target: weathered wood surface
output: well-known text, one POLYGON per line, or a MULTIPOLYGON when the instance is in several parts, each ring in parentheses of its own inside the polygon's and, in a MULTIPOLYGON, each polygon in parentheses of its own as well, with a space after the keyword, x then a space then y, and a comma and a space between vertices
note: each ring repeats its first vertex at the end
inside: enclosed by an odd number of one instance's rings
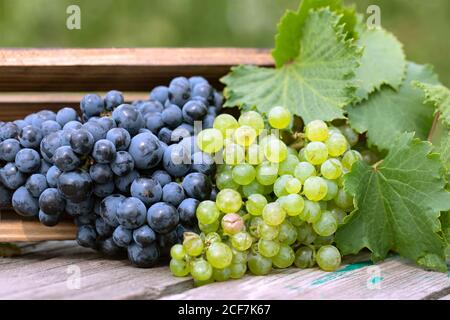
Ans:
POLYGON ((367 259, 369 255, 365 254, 346 259, 342 267, 336 272, 328 273, 316 269, 301 270, 294 268, 274 272, 270 275, 261 277, 247 276, 242 279, 213 284, 198 288, 193 288, 193 282, 187 278, 175 278, 171 276, 168 268, 163 266, 151 269, 132 268, 126 260, 106 260, 93 251, 78 247, 72 240, 22 245, 23 255, 12 258, 0 258, 0 299, 189 299, 358 299, 450 299, 450 281, 449 274, 425 271, 405 261, 397 256, 392 256, 384 262, 373 266, 367 259), (77 289, 76 277, 78 272, 80 281, 77 289))
POLYGON ((273 61, 267 49, 241 48, 119 48, 115 49, 0 49, 0 91, 63 91, 110 90, 114 88, 119 90, 146 91, 154 86, 168 82, 171 78, 181 75, 190 76, 196 74, 201 74, 217 85, 218 79, 229 71, 230 67, 239 64, 272 65, 273 61))

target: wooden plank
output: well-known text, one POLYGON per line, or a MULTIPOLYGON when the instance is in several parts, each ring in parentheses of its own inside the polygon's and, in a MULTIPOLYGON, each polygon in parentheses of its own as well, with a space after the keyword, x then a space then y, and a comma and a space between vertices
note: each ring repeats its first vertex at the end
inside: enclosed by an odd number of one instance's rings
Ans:
MULTIPOLYGON (((0 121, 11 121, 24 118, 26 116, 32 113, 45 109, 56 111, 64 107, 72 107, 79 111, 79 105, 82 98, 87 92, 17 92, 1 93, 0 91, 0 121)), ((126 102, 131 103, 132 101, 139 100, 148 99, 148 92, 124 92, 124 95, 126 102)), ((96 91, 96 93, 103 95, 106 93, 96 91)))
POLYGON ((0 242, 18 242, 22 241, 29 242, 52 240, 71 240, 76 238, 76 228, 74 224, 71 220, 66 220, 60 221, 55 227, 46 227, 34 218, 25 218, 21 217, 15 213, 7 212, 2 212, 0 223, 0 242))
POLYGON ((336 299, 449 299, 450 282, 448 274, 425 271, 395 255, 374 266, 367 260, 368 253, 347 257, 339 271, 329 273, 321 271, 316 268, 304 270, 293 268, 275 271, 269 275, 260 277, 247 275, 242 279, 213 284, 193 289, 193 283, 190 279, 172 277, 167 267, 163 266, 150 269, 132 268, 127 260, 105 260, 101 255, 91 250, 79 247, 72 241, 50 242, 21 245, 24 255, 13 258, 0 258, 0 299, 185 299, 189 300, 202 299, 336 299), (78 274, 80 287, 74 286, 78 274))
POLYGON ((388 259, 384 262, 374 266, 367 260, 345 264, 337 271, 328 274, 317 269, 298 270, 293 268, 277 271, 270 275, 261 277, 247 276, 242 279, 224 283, 214 283, 205 288, 195 288, 179 294, 163 297, 163 299, 184 299, 188 300, 205 299, 279 299, 287 300, 296 299, 438 299, 440 292, 450 291, 450 277, 444 273, 426 271, 396 256, 388 259))
POLYGON ((83 91, 119 89, 117 90, 149 91, 153 86, 166 83, 172 78, 180 75, 189 76, 197 74, 205 76, 215 85, 219 85, 218 79, 229 71, 230 67, 239 64, 252 64, 264 66, 274 65, 268 49, 240 48, 122 48, 119 49, 0 49, 0 91, 83 91))

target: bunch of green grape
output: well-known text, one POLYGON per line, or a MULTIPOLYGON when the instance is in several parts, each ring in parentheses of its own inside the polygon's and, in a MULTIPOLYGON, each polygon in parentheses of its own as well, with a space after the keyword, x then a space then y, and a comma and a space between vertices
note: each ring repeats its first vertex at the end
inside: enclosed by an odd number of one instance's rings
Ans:
POLYGON ((281 107, 274 107, 267 116, 268 124, 259 113, 252 111, 242 113, 238 120, 227 114, 221 114, 215 119, 213 127, 202 131, 197 138, 198 147, 204 152, 214 155, 218 166, 215 182, 219 191, 215 201, 206 200, 200 203, 196 212, 201 234, 186 233, 183 243, 172 247, 170 269, 175 276, 185 276, 190 274, 199 284, 243 277, 247 270, 256 275, 266 275, 274 268, 286 268, 294 265, 300 268, 308 268, 317 265, 323 270, 332 271, 338 268, 341 262, 341 256, 334 244, 334 234, 346 216, 353 208, 353 198, 343 189, 343 177, 362 156, 358 151, 350 149, 358 142, 358 135, 347 126, 333 127, 320 120, 309 122, 304 129, 304 147, 298 151, 286 145, 280 138, 279 131, 288 128, 293 120, 290 111, 281 107))

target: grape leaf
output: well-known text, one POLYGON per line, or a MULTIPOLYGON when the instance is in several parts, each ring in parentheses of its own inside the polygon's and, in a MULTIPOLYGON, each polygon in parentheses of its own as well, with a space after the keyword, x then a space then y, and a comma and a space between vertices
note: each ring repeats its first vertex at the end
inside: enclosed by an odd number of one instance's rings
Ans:
POLYGON ((272 51, 272 55, 275 61, 276 67, 280 67, 287 62, 292 62, 300 53, 300 40, 302 33, 302 29, 311 9, 316 9, 328 7, 332 11, 337 13, 342 16, 339 23, 343 25, 349 37, 354 36, 354 27, 356 23, 356 15, 354 7, 342 7, 342 0, 303 0, 300 4, 298 9, 296 12, 288 10, 281 19, 277 27, 277 34, 275 37, 275 47, 272 51))
POLYGON ((444 86, 440 84, 432 84, 414 81, 413 85, 423 90, 425 94, 425 98, 426 98, 425 102, 430 102, 434 104, 437 109, 440 113, 439 119, 443 122, 442 123, 450 129, 450 90, 444 86))
POLYGON ((441 211, 450 210, 450 193, 445 190, 445 180, 442 176, 442 166, 438 155, 430 153, 432 147, 430 143, 414 139, 412 133, 403 133, 394 143, 386 158, 380 163, 372 167, 361 161, 353 165, 352 171, 344 176, 344 188, 354 197, 355 209, 345 220, 345 224, 337 231, 336 238, 337 245, 343 255, 354 254, 366 246, 372 253, 372 259, 376 261, 384 259, 390 250, 394 250, 403 256, 412 259, 424 267, 445 272, 447 268, 444 258, 445 241, 439 236, 440 228, 439 216, 441 211))
POLYGON ((356 94, 359 100, 367 99, 370 93, 380 89, 381 85, 386 84, 397 90, 398 90, 404 79, 406 70, 406 60, 401 43, 390 33, 381 28, 372 28, 374 29, 363 28, 357 41, 357 45, 363 47, 364 49, 360 65, 356 72, 355 77, 360 83, 359 87, 356 92, 356 94))
POLYGON ((308 122, 315 119, 330 120, 344 117, 342 108, 351 101, 355 90, 353 77, 361 51, 349 41, 345 41, 342 26, 338 25, 339 17, 327 9, 321 9, 317 11, 310 11, 310 15, 306 20, 301 41, 302 46, 299 56, 292 62, 277 69, 252 66, 241 66, 233 67, 231 72, 220 80, 227 85, 223 93, 227 99, 225 106, 255 105, 260 112, 266 113, 274 106, 280 105, 285 107, 308 122))
POLYGON ((392 145, 392 139, 394 139, 400 134, 404 132, 416 132, 416 136, 421 139, 425 140, 431 127, 433 119, 434 108, 431 103, 424 103, 424 95, 422 91, 411 84, 412 81, 417 80, 426 83, 430 83, 434 84, 438 83, 437 76, 429 66, 418 65, 410 62, 407 65, 406 77, 398 91, 384 85, 379 91, 373 93, 369 98, 356 105, 347 106, 348 117, 351 127, 359 133, 367 132, 368 141, 369 145, 375 145, 381 150, 388 150, 392 145))

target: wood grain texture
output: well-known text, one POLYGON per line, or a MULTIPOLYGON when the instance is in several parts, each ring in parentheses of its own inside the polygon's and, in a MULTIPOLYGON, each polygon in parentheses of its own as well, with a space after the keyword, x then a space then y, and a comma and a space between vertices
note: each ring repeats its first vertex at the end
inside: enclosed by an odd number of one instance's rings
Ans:
POLYGON ((274 65, 268 49, 240 48, 124 48, 120 49, 0 49, 0 91, 92 91, 117 89, 138 91, 143 90, 150 90, 153 86, 167 83, 173 77, 182 75, 187 76, 198 74, 205 76, 215 85, 219 85, 218 79, 229 71, 230 67, 239 64, 251 64, 265 66, 274 65))
POLYGON ((253 299, 411 299, 449 299, 450 281, 447 274, 425 271, 395 256, 391 257, 384 262, 373 266, 367 261, 368 253, 347 258, 338 271, 329 273, 321 271, 316 268, 304 270, 293 268, 274 272, 267 276, 258 277, 248 275, 241 279, 194 288, 192 279, 171 277, 168 267, 158 267, 151 269, 132 268, 127 260, 107 260, 94 251, 79 247, 72 241, 51 241, 37 244, 21 244, 22 256, 12 258, 0 258, 0 299, 180 299, 185 300, 208 299, 234 299, 238 300, 253 299), (80 277, 80 288, 73 288, 75 271, 80 277))
POLYGON ((2 220, 0 223, 0 242, 42 241, 51 240, 71 240, 76 238, 76 228, 72 221, 62 221, 53 227, 47 227, 43 225, 38 221, 34 220, 24 220, 18 217, 14 219, 2 220))
POLYGON ((270 275, 261 277, 249 276, 242 279, 226 283, 216 283, 209 285, 207 289, 200 287, 178 294, 164 297, 163 299, 181 299, 185 300, 208 299, 264 299, 273 300, 280 299, 284 300, 299 299, 382 299, 436 299, 445 298, 446 294, 450 293, 450 277, 444 273, 426 271, 397 256, 388 259, 374 266, 365 260, 348 264, 344 263, 338 271, 328 273, 315 269, 300 270, 292 268, 277 271, 270 275))

